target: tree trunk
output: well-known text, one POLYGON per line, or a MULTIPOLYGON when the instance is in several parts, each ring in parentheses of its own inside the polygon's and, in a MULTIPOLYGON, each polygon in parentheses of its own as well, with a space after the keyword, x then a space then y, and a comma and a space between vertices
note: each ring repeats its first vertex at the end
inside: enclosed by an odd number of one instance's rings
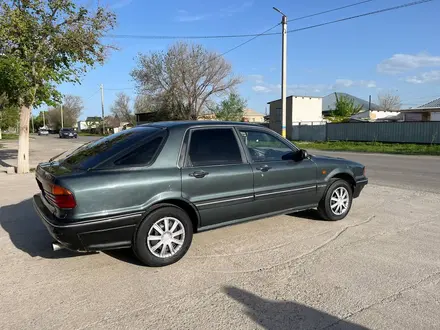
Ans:
POLYGON ((22 106, 20 110, 20 120, 19 139, 19 143, 17 161, 18 159, 17 173, 20 174, 28 173, 30 169, 29 168, 29 124, 31 109, 30 107, 22 106))
POLYGON ((2 129, 0 127, 0 141, 2 138, 2 129))

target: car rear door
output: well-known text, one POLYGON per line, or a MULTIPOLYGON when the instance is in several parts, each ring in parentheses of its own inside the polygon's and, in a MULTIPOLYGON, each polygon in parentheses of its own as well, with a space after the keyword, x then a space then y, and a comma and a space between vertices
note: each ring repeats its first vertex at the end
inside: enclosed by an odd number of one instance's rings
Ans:
POLYGON ((188 142, 184 143, 185 157, 181 170, 182 186, 182 196, 195 205, 199 212, 201 220, 201 226, 205 227, 249 217, 252 203, 254 198, 253 189, 253 171, 246 159, 245 153, 241 146, 237 133, 232 126, 209 127, 205 127, 190 129, 186 138, 188 142))
POLYGON ((255 205, 254 212, 263 213, 268 213, 297 208, 307 207, 317 203, 317 192, 316 188, 317 168, 316 164, 310 159, 295 159, 299 150, 285 140, 270 132, 264 129, 254 128, 240 128, 239 132, 242 139, 243 147, 247 152, 252 166, 254 177, 255 205))

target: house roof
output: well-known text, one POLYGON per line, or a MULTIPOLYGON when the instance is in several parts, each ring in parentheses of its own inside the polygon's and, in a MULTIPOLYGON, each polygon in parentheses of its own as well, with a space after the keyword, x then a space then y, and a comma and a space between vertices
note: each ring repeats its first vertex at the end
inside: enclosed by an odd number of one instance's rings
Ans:
MULTIPOLYGON (((315 98, 322 99, 322 97, 318 96, 314 96, 298 95, 289 95, 291 96, 287 96, 287 98, 291 98, 293 97, 298 98, 296 97, 307 98, 315 98)), ((277 102, 281 100, 281 98, 279 99, 267 102, 267 104, 274 103, 272 102, 277 102)))
POLYGON ((88 122, 93 122, 102 121, 102 118, 97 116, 92 116, 94 117, 87 117, 85 121, 88 122))
POLYGON ((440 107, 440 98, 438 98, 425 104, 418 107, 419 108, 431 108, 440 107))
MULTIPOLYGON (((340 93, 339 92, 335 93, 332 93, 324 97, 323 98, 322 107, 322 111, 329 111, 334 110, 336 102, 336 96, 335 94, 339 97, 344 96, 352 98, 354 101, 354 105, 356 106, 361 105, 364 110, 368 110, 369 108, 369 102, 367 101, 346 93, 340 93)), ((371 110, 374 110, 378 108, 377 104, 371 103, 371 110)))
POLYGON ((262 117, 265 115, 252 109, 246 109, 243 111, 245 117, 246 116, 258 116, 262 117))
POLYGON ((440 106, 436 107, 423 107, 406 109, 396 110, 396 111, 408 113, 414 113, 431 112, 440 112, 440 106))

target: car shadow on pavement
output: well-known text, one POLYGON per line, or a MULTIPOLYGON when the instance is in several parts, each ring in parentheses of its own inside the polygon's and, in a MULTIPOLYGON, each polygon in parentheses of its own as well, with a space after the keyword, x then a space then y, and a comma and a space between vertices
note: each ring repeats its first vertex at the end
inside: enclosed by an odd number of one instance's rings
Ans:
POLYGON ((128 263, 133 265, 145 267, 145 265, 140 262, 136 257, 132 249, 130 248, 125 248, 123 249, 119 249, 104 251, 103 252, 111 257, 119 260, 120 261, 128 263))
POLYGON ((322 218, 317 210, 313 209, 308 210, 299 212, 287 214, 289 216, 306 219, 310 220, 321 221, 327 221, 322 218))
POLYGON ((265 299, 247 291, 235 287, 227 286, 222 289, 228 296, 245 306, 244 313, 256 323, 265 329, 273 330, 288 329, 347 329, 362 330, 367 328, 338 318, 310 307, 291 301, 273 301, 265 299))
POLYGON ((8 205, 0 207, 0 222, 1 226, 9 235, 11 241, 16 248, 28 254, 32 257, 39 257, 51 259, 65 258, 85 255, 82 253, 77 253, 67 250, 52 251, 51 244, 54 241, 47 231, 47 230, 34 210, 31 197, 17 204, 8 205))

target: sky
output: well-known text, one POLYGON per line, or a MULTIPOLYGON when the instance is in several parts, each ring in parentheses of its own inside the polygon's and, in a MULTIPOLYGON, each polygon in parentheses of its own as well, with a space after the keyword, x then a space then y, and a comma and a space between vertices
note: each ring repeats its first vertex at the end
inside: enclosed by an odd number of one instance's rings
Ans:
MULTIPOLYGON (((370 94, 374 103, 378 94, 389 92, 399 95, 404 107, 415 107, 440 97, 440 45, 438 41, 440 1, 436 0, 420 5, 301 31, 288 33, 287 50, 287 95, 324 96, 334 92, 345 92, 367 100, 370 94)), ((355 3, 361 0, 314 0, 302 1, 280 0, 235 0, 211 1, 179 0, 157 1, 135 0, 101 0, 101 5, 108 5, 117 15, 118 25, 110 34, 151 35, 213 35, 254 34, 263 32, 281 21, 281 15, 271 8, 275 5, 291 19, 355 3)), ((119 46, 119 50, 112 52, 106 63, 91 70, 86 74, 80 85, 62 84, 59 89, 62 93, 82 96, 85 106, 81 118, 101 115, 101 103, 99 85, 103 83, 105 114, 109 113, 118 92, 125 92, 134 99, 136 95, 135 84, 129 73, 135 67, 137 54, 155 51, 164 51, 177 40, 123 39, 106 37, 102 41, 119 46)), ((281 35, 259 37, 224 56, 232 65, 233 73, 242 77, 244 82, 238 87, 239 94, 247 100, 248 107, 262 113, 268 109, 267 102, 280 98, 281 66, 281 35)), ((288 22, 288 31, 407 3, 415 0, 373 0, 361 5, 310 18, 288 22)), ((228 39, 192 40, 219 54, 225 52, 250 38, 232 38, 228 39)), ((278 26, 272 32, 280 32, 282 26, 278 26)))

